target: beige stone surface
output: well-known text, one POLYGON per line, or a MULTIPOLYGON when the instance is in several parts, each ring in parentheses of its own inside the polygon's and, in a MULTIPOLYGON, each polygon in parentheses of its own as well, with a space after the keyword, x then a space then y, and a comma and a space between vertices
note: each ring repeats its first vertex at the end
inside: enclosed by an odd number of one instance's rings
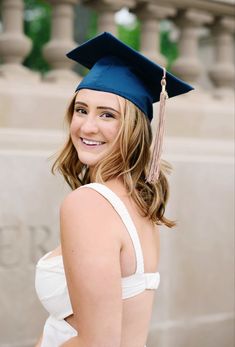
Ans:
POLYGON ((233 142, 207 141, 200 140, 201 144, 185 139, 180 143, 179 139, 169 139, 166 144, 166 150, 165 157, 173 164, 174 170, 170 178, 171 190, 170 203, 167 210, 167 215, 172 218, 178 220, 178 226, 173 230, 162 228, 161 239, 161 258, 160 262, 161 284, 156 296, 151 329, 148 342, 148 347, 198 347, 202 346, 209 347, 233 346, 234 332, 234 183, 234 165, 233 142), (223 149, 217 150, 220 144, 223 149), (170 152, 170 148, 175 150, 170 152))
POLYGON ((71 60, 66 57, 66 53, 76 47, 76 44, 73 39, 74 13, 74 7, 78 0, 51 0, 47 1, 52 5, 52 20, 51 39, 43 48, 43 55, 47 62, 48 61, 52 69, 43 77, 47 80, 51 82, 60 82, 60 83, 64 81, 69 82, 72 84, 75 82, 77 77, 75 72, 71 71, 71 69, 74 64, 71 60))
MULTIPOLYGON (((64 117, 65 111, 70 100, 79 81, 79 76, 78 81, 73 84, 62 83, 53 84, 44 82, 32 84, 26 81, 24 83, 0 80, 0 127, 8 128, 53 129, 64 130, 64 117)), ((210 92, 196 87, 196 90, 188 94, 167 100, 166 115, 166 135, 173 137, 183 137, 230 139, 234 139, 234 94, 221 95, 221 97, 211 95, 210 92)), ((154 108, 155 119, 157 119, 159 105, 155 103, 154 108)), ((157 120, 152 122, 156 128, 157 120)))
POLYGON ((166 58, 160 52, 160 20, 161 20, 174 15, 176 11, 172 8, 168 6, 160 6, 156 3, 148 2, 139 2, 134 10, 134 11, 141 23, 140 48, 141 53, 143 54, 153 61, 163 66, 166 66, 166 58))
MULTIPOLYGON (((58 244, 59 232, 59 208, 60 202, 65 193, 65 186, 59 178, 53 177, 50 173, 51 162, 47 158, 53 153, 52 149, 43 151, 40 146, 39 140, 37 150, 28 148, 21 148, 21 142, 18 143, 18 150, 0 146, 0 189, 1 193, 0 206, 0 305, 0 347, 13 346, 32 347, 36 337, 42 332, 43 323, 46 317, 46 313, 37 299, 34 287, 35 263, 44 253, 52 249, 58 244)), ((14 136, 13 134, 7 136, 14 136)))
POLYGON ((0 55, 2 59, 3 63, 10 64, 18 64, 20 67, 24 59, 29 53, 31 51, 32 43, 30 39, 24 34, 23 29, 24 3, 22 0, 1 0, 1 15, 2 25, 3 29, 0 35, 0 55))
POLYGON ((164 346, 171 347, 212 347, 230 347, 234 346, 234 319, 227 319, 229 320, 209 321, 210 322, 203 321, 196 323, 192 325, 188 325, 186 321, 180 326, 175 326, 167 328, 162 330, 156 329, 157 330, 152 330, 149 336, 147 347, 160 347, 164 346))
POLYGON ((66 84, 68 83, 54 84, 44 82, 32 84, 31 82, 24 81, 23 85, 21 81, 12 81, 0 80, 0 127, 10 128, 53 129, 63 129, 64 125, 64 119, 65 111, 79 81, 79 76, 77 82, 66 84))
POLYGON ((234 41, 235 23, 233 18, 229 17, 223 17, 216 21, 212 28, 212 33, 214 37, 215 45, 215 63, 211 67, 209 71, 210 76, 215 85, 218 87, 217 96, 221 89, 232 89, 234 92, 235 69, 234 64, 234 47, 233 43, 234 41))
MULTIPOLYGON (((234 140, 234 93, 217 96, 213 96, 210 92, 195 85, 196 89, 188 94, 182 95, 176 98, 167 99, 166 114, 166 135, 170 137, 180 137, 204 139, 204 140, 209 139, 234 140)), ((158 114, 158 104, 155 104, 154 109, 155 118, 158 114)), ((157 123, 157 119, 153 123, 155 127, 157 123)))
POLYGON ((199 77, 202 70, 202 63, 199 59, 199 28, 201 28, 205 25, 212 22, 213 18, 209 13, 192 9, 190 9, 181 12, 176 19, 176 24, 180 27, 179 50, 179 56, 173 64, 172 67, 172 72, 184 80, 192 83, 196 83, 199 77))

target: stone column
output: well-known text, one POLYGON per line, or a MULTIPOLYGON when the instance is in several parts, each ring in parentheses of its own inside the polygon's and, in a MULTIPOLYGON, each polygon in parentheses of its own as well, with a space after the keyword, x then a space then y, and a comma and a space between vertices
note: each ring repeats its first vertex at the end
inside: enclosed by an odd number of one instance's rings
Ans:
POLYGON ((172 67, 173 72, 178 76, 190 83, 195 84, 202 71, 202 65, 199 59, 199 53, 198 40, 200 31, 199 30, 202 25, 212 22, 213 18, 210 14, 196 10, 190 9, 191 10, 182 11, 176 20, 176 24, 180 27, 181 32, 180 37, 179 47, 180 55, 172 67))
POLYGON ((150 59, 161 65, 166 66, 166 60, 164 56, 160 52, 160 21, 165 18, 166 18, 175 14, 175 9, 170 7, 162 6, 147 1, 141 3, 136 7, 135 12, 141 22, 141 42, 140 49, 141 47, 141 52, 145 55, 150 59))
POLYGON ((234 42, 233 35, 235 31, 235 23, 233 18, 224 17, 218 19, 214 24, 212 28, 212 35, 214 36, 215 44, 215 62, 209 71, 209 76, 214 83, 217 88, 216 94, 217 93, 221 94, 222 91, 228 92, 229 91, 234 93, 235 70, 234 69, 234 42))
POLYGON ((18 79, 28 79, 39 80, 39 75, 32 72, 22 65, 22 63, 25 58, 29 53, 31 49, 32 43, 29 38, 24 35, 23 30, 23 17, 24 5, 22 0, 2 0, 1 4, 2 16, 3 31, 0 35, 0 57, 3 63, 0 67, 0 77, 17 80, 18 79))
POLYGON ((88 6, 92 8, 97 12, 98 16, 98 30, 100 33, 106 31, 110 32, 114 35, 117 36, 117 29, 114 16, 116 12, 125 6, 125 7, 132 8, 135 4, 135 0, 102 0, 98 1, 92 0, 83 0, 83 4, 88 6))
POLYGON ((66 53, 77 46, 73 39, 73 30, 74 6, 77 2, 77 0, 48 0, 52 6, 52 24, 51 41, 44 46, 43 50, 43 54, 45 58, 49 63, 53 69, 44 77, 46 81, 57 82, 70 82, 75 83, 79 81, 79 76, 74 72, 71 69, 74 64, 71 60, 66 57, 66 53))

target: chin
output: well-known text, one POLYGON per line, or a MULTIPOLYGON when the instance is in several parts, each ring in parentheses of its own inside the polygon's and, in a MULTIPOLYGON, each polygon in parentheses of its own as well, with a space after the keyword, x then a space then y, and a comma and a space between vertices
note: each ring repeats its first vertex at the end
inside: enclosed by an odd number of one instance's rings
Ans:
POLYGON ((78 157, 79 159, 83 164, 88 166, 89 167, 93 167, 101 161, 104 156, 97 158, 88 158, 88 156, 86 156, 80 155, 80 157, 78 153, 78 157))

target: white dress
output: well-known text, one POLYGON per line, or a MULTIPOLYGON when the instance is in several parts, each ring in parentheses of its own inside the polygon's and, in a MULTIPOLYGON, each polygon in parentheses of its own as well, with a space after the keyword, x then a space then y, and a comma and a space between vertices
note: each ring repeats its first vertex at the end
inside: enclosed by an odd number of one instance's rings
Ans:
MULTIPOLYGON (((79 333, 74 328, 66 322, 65 318, 69 316, 73 313, 69 296, 64 269, 62 255, 47 258, 50 252, 40 259, 36 266, 35 288, 38 296, 42 304, 49 314, 49 316, 45 323, 43 333, 41 347, 59 347, 65 342, 79 333)), ((142 251, 137 231, 133 222, 124 204, 117 195, 104 185, 96 183, 91 183, 80 188, 87 187, 95 190, 107 199, 119 215, 125 225, 128 232, 132 240, 136 255, 136 260, 137 264, 135 274, 122 278, 122 298, 125 299, 135 296, 146 290, 152 290, 158 288, 160 281, 160 276, 159 272, 153 273, 144 273, 144 264, 142 251)))

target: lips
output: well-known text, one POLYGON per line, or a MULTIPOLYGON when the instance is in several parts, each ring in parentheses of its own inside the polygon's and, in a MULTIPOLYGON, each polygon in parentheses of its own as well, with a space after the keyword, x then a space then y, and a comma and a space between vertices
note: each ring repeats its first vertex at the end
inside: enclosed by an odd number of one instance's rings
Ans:
POLYGON ((99 146, 104 144, 105 142, 102 141, 98 141, 84 138, 80 137, 81 140, 83 144, 84 144, 88 146, 99 146))

